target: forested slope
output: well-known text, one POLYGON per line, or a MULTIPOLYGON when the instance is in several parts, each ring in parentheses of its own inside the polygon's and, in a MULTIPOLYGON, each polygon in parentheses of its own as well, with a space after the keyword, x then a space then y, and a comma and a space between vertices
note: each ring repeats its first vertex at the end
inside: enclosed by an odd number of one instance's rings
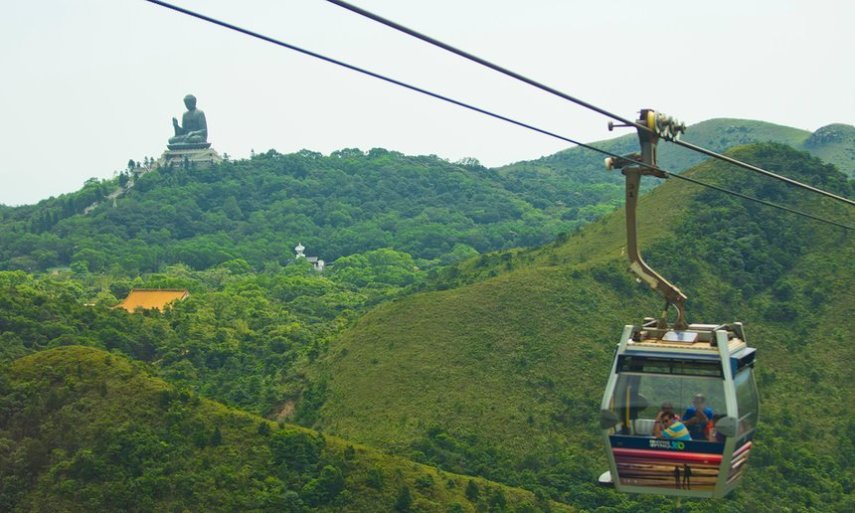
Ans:
MULTIPOLYGON (((0 269, 34 272, 70 266, 76 271, 130 276, 159 270, 165 265, 181 263, 201 271, 240 257, 256 270, 289 261, 298 242, 326 261, 379 248, 389 248, 408 253, 425 267, 454 262, 479 253, 515 247, 533 247, 570 232, 619 206, 623 194, 620 175, 603 171, 601 155, 579 148, 497 169, 487 169, 471 159, 454 165, 434 156, 408 156, 378 148, 365 152, 355 149, 340 150, 328 156, 306 150, 285 156, 272 150, 247 160, 227 162, 210 169, 165 168, 144 173, 138 168, 129 169, 110 181, 89 180, 81 190, 29 206, 11 208, 0 205, 0 269), (119 188, 134 185, 113 202, 107 197, 119 188)), ((835 124, 813 133, 761 122, 724 119, 707 121, 690 127, 685 139, 716 150, 755 141, 775 141, 808 150, 852 173, 855 168, 855 127, 835 124)), ((677 173, 701 161, 700 155, 662 143, 661 165, 677 173)), ((637 150, 634 134, 594 144, 620 154, 637 150)))
MULTIPOLYGON (((115 362, 127 358, 169 383, 183 409, 206 404, 193 393, 266 416, 300 423, 452 472, 480 476, 535 492, 537 500, 503 498, 481 480, 462 502, 458 490, 431 496, 441 479, 394 477, 395 488, 382 487, 383 505, 410 500, 411 511, 526 510, 526 500, 542 511, 545 497, 603 513, 663 508, 660 500, 625 498, 593 486, 593 478, 605 465, 593 417, 620 327, 659 311, 660 301, 625 273, 623 217, 619 212, 578 228, 612 209, 623 194, 620 177, 576 160, 576 149, 538 163, 531 177, 524 166, 489 171, 473 162, 451 164, 435 157, 408 157, 384 150, 343 150, 327 157, 307 151, 287 156, 271 152, 208 170, 168 169, 146 173, 113 205, 105 201, 85 216, 83 210, 130 176, 111 182, 89 181, 82 191, 26 207, 0 207, 0 447, 3 499, 26 511, 124 502, 132 492, 157 509, 194 508, 185 488, 165 487, 167 499, 157 494, 164 475, 207 466, 196 451, 211 448, 198 433, 216 427, 182 409, 175 424, 167 424, 170 405, 138 404, 122 379, 147 391, 149 385, 99 367, 86 374, 92 350, 55 350, 62 346, 83 345, 111 351, 115 362), (118 461, 98 439, 124 441, 125 431, 108 420, 134 414, 109 408, 138 407, 147 427, 142 444, 171 443, 188 466, 174 469, 153 456, 150 477, 138 463, 118 461), (131 314, 110 308, 133 287, 187 287, 191 298, 164 311, 131 314), (334 264, 321 274, 291 252, 298 241, 334 264), (95 445, 82 447, 62 437, 65 429, 95 445), (108 474, 127 481, 110 495, 108 474), (25 466, 32 445, 37 468, 25 466), (532 249, 515 248, 550 240, 550 244, 532 249), (44 424, 37 434, 24 427, 44 424)), ((726 503, 688 505, 696 511, 775 511, 788 507, 810 511, 852 510, 852 426, 845 411, 853 352, 843 337, 852 332, 855 248, 841 231, 674 181, 642 198, 642 239, 648 260, 689 294, 691 321, 746 321, 749 339, 759 348, 763 422, 746 488, 726 503), (823 414, 807 425, 802 416, 819 404, 823 414)), ((337 496, 339 502, 313 504, 311 481, 340 482, 324 462, 305 475, 263 474, 269 454, 262 448, 258 459, 223 459, 220 474, 200 471, 199 504, 214 504, 217 487, 235 491, 231 509, 285 508, 283 496, 304 508, 362 508, 362 497, 337 496)), ((717 163, 705 163, 687 172, 700 178, 855 225, 852 215, 839 207, 717 163)), ((844 175, 801 152, 775 145, 741 147, 734 156, 850 197, 854 193, 844 175)), ((781 137, 846 162, 846 125, 833 125, 814 134, 763 124, 722 120, 735 128, 719 141, 781 137)), ((376 498, 357 483, 350 491, 376 498)), ((136 441, 117 451, 135 455, 136 441)), ((710 121, 710 138, 722 130, 710 121)))
POLYGON ((578 222, 536 207, 503 188, 495 173, 476 164, 454 165, 433 156, 411 157, 377 148, 366 153, 356 150, 343 150, 328 156, 306 151, 284 156, 273 151, 245 160, 225 163, 208 169, 161 168, 143 174, 115 204, 106 200, 87 215, 82 215, 86 207, 119 185, 116 181, 100 184, 94 181, 78 193, 44 201, 36 206, 2 209, 0 267, 33 271, 69 265, 77 271, 137 273, 156 271, 163 265, 182 263, 200 271, 239 257, 258 270, 271 263, 285 264, 293 257, 297 243, 328 262, 343 256, 390 247, 427 261, 460 258, 499 248, 536 245, 576 226, 578 222))
POLYGON ((564 505, 544 503, 531 493, 433 469, 305 429, 274 423, 203 399, 147 375, 141 366, 102 350, 71 346, 44 351, 17 360, 0 379, 0 510, 11 513, 42 511, 82 512, 134 512, 227 511, 285 513, 334 512, 469 512, 489 510, 502 512, 573 511, 564 505))
MULTIPOLYGON (((539 159, 501 167, 496 170, 506 183, 505 187, 535 205, 558 203, 594 194, 597 202, 564 215, 589 215, 593 212, 602 214, 623 203, 622 177, 617 173, 604 173, 603 168, 603 156, 583 148, 572 148, 539 159), (584 189, 576 184, 586 184, 584 189)), ((813 134, 807 131, 759 121, 721 118, 705 121, 689 126, 682 140, 718 152, 740 145, 758 142, 775 142, 805 151, 835 165, 848 176, 855 178, 855 126, 836 124, 821 128, 813 134)), ((658 161, 661 168, 674 172, 681 172, 702 162, 706 156, 664 141, 658 147, 658 161)), ((633 131, 617 138, 590 143, 598 148, 621 155, 639 151, 637 136, 633 131)), ((645 190, 653 187, 658 181, 650 179, 642 185, 645 190)))
MULTIPOLYGON (((303 362, 313 360, 325 349, 327 341, 372 305, 405 293, 408 288, 419 284, 423 275, 407 254, 384 249, 341 258, 334 269, 318 274, 305 259, 283 267, 271 265, 263 272, 253 272, 245 261, 236 259, 204 271, 194 271, 183 265, 168 266, 161 273, 150 273, 132 280, 95 274, 60 273, 37 277, 20 271, 0 271, 0 365, 29 353, 65 345, 87 345, 115 351, 149 365, 162 378, 212 399, 259 414, 275 416, 300 396, 306 384, 299 370, 303 362), (113 307, 120 300, 133 288, 187 288, 190 298, 171 305, 165 312, 149 311, 130 313, 113 307)), ((302 408, 290 413, 300 416, 302 408)))
MULTIPOLYGON (((378 308, 364 317, 337 342, 312 375, 325 392, 317 427, 460 472, 474 473, 531 489, 593 511, 640 511, 664 507, 657 499, 621 497, 593 486, 596 475, 606 467, 595 417, 614 348, 623 325, 657 313, 662 301, 626 274, 622 212, 613 214, 563 241, 528 252, 507 253, 507 258, 481 258, 468 262, 449 278, 448 290, 416 295, 378 308), (467 272, 478 276, 474 283, 465 286, 467 272)), ((692 511, 848 511, 853 507, 852 425, 845 399, 854 393, 850 370, 855 354, 846 334, 854 331, 855 241, 850 233, 675 181, 641 198, 642 239, 648 261, 688 293, 690 321, 699 322, 745 321, 749 341, 759 349, 757 372, 762 396, 762 416, 755 455, 744 488, 726 501, 689 504, 692 511)), ((759 177, 707 162, 689 172, 695 177, 853 224, 853 212, 759 177)), ((853 185, 832 167, 780 145, 755 145, 738 149, 732 155, 851 197, 853 185)))

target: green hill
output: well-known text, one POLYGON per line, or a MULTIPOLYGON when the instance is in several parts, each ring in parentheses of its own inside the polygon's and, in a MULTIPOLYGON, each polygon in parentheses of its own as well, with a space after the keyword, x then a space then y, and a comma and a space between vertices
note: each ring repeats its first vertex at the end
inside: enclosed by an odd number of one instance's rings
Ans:
POLYGON ((307 151, 284 155, 271 151, 243 161, 227 162, 209 169, 160 168, 141 174, 135 181, 125 173, 113 182, 90 182, 80 191, 31 206, 0 209, 0 269, 41 271, 58 266, 70 266, 78 272, 110 272, 134 275, 158 270, 163 266, 181 262, 199 271, 239 257, 258 270, 271 263, 285 263, 294 257, 293 248, 300 242, 313 254, 329 262, 343 256, 389 247, 409 253, 429 265, 506 247, 538 245, 578 225, 578 221, 550 214, 504 189, 493 172, 474 163, 455 165, 433 156, 411 157, 380 149, 368 151, 342 150, 327 156, 307 151), (105 197, 122 184, 134 184, 113 203, 105 197), (85 214, 90 205, 100 201, 97 207, 85 214))
POLYGON ((805 149, 823 160, 836 166, 851 178, 855 178, 855 127, 843 124, 831 124, 819 129, 803 142, 801 148, 805 149))
POLYGON ((199 398, 149 376, 138 365, 99 349, 71 346, 41 352, 19 359, 0 376, 0 510, 11 513, 42 511, 85 512, 141 512, 224 511, 293 513, 304 512, 455 512, 495 511, 502 512, 573 511, 565 506, 537 499, 532 493, 434 469, 298 427, 281 425, 199 398))
MULTIPOLYGON (((481 254, 450 268, 419 269, 475 254, 470 246, 447 242, 482 230, 520 242, 529 225, 545 225, 585 203, 539 206, 508 186, 511 173, 376 150, 340 152, 332 156, 266 154, 211 170, 174 169, 144 174, 114 209, 106 203, 84 216, 74 210, 104 192, 105 183, 91 182, 79 193, 31 207, 2 210, 2 266, 13 268, 71 262, 72 270, 34 276, 17 270, 0 274, 0 511, 133 509, 133 499, 146 511, 245 510, 373 511, 409 502, 411 511, 518 511, 545 510, 545 498, 604 512, 663 509, 663 501, 622 497, 591 484, 604 463, 593 416, 621 325, 658 311, 661 302, 635 284, 624 271, 622 216, 613 214, 540 248, 481 254), (382 249, 339 258, 330 273, 319 275, 307 264, 289 263, 287 234, 307 230, 322 240, 368 242, 372 223, 394 218, 401 222, 378 226, 396 244, 451 251, 454 257, 427 252, 416 262, 408 254, 382 249), (187 390, 266 414, 281 413, 303 423, 407 458, 387 460, 371 451, 292 427, 279 430, 259 418, 210 403, 147 376, 118 352, 145 363, 147 369, 187 390), (133 286, 187 287, 192 297, 163 313, 130 314, 107 308, 133 286), (296 433, 299 451, 320 455, 308 466, 288 467, 273 441, 296 433), (329 208, 364 214, 364 225, 322 218, 329 208), (476 486, 446 472, 476 476, 531 491, 536 498, 475 479, 476 486), (525 212, 514 222, 488 213, 518 204, 525 212), (94 349, 51 349, 69 345, 98 346, 118 353, 110 357, 94 349), (421 287, 438 289, 388 303, 421 287), (454 226, 444 215, 471 220, 454 226), (137 277, 136 272, 156 268, 162 272, 137 277), (381 469, 360 466, 363 456, 381 469), (447 201, 438 215, 437 197, 447 201)), ((642 198, 647 259, 689 293, 692 321, 746 321, 749 337, 760 348, 763 421, 747 486, 729 503, 690 504, 695 511, 851 510, 853 493, 851 424, 844 408, 853 353, 843 338, 853 327, 853 245, 841 232, 674 181, 642 198), (807 424, 801 419, 822 404, 822 415, 807 424)), ((853 224, 853 216, 834 205, 709 161, 687 172, 707 180, 853 224)), ((853 185, 830 166, 780 145, 740 147, 735 156, 851 197, 853 185)))
POLYGON ((115 351, 148 364, 160 377, 201 395, 255 413, 274 417, 297 397, 305 384, 298 369, 303 361, 315 359, 329 339, 360 314, 377 303, 402 294, 421 280, 422 272, 416 269, 409 255, 386 249, 340 258, 335 268, 319 274, 304 258, 284 267, 269 264, 263 272, 253 272, 245 261, 239 259, 199 272, 179 264, 132 280, 88 273, 83 275, 61 272, 37 276, 18 271, 0 271, 0 364, 37 351, 68 345, 85 345, 115 351), (133 288, 187 288, 190 296, 164 310, 133 313, 114 307, 133 288))
MULTIPOLYGON (((166 265, 182 263, 196 270, 207 269, 240 257, 257 271, 272 263, 285 263, 293 257, 293 247, 301 243, 326 261, 385 247, 412 254, 423 268, 458 261, 475 254, 516 247, 534 247, 571 232, 619 206, 623 196, 620 175, 603 171, 601 155, 577 147, 545 158, 492 170, 470 161, 453 164, 433 156, 412 157, 381 149, 344 149, 326 156, 306 150, 285 156, 272 151, 242 161, 226 162, 212 169, 131 169, 110 181, 88 180, 81 190, 24 207, 0 207, 0 269, 39 272, 68 266, 79 273, 90 272, 129 276, 161 270, 166 265)), ((685 140, 718 150, 755 141, 774 141, 810 151, 852 174, 855 160, 851 125, 831 125, 814 133, 754 121, 718 119, 691 126, 685 140)), ((701 156, 664 143, 660 152, 662 166, 679 172, 703 160, 701 156)), ((633 134, 595 144, 619 154, 635 151, 637 144, 633 134)))
MULTIPOLYGON (((603 156, 583 148, 571 148, 540 159, 512 164, 496 169, 504 180, 505 188, 518 194, 534 205, 559 205, 588 197, 597 200, 589 204, 580 206, 562 215, 591 219, 621 204, 623 197, 622 177, 617 173, 603 173, 603 156)), ((847 125, 832 125, 819 129, 816 134, 793 128, 759 121, 721 118, 701 122, 688 127, 683 140, 719 153, 736 146, 757 142, 775 142, 808 152, 836 166, 851 177, 855 177, 855 143, 852 138, 855 127, 847 125)), ((658 161, 663 169, 679 173, 705 160, 703 155, 663 141, 659 146, 658 161)), ((625 135, 591 144, 604 150, 621 155, 638 151, 637 135, 627 130, 625 135)), ((649 180, 643 185, 647 190, 654 186, 656 180, 649 180)))
MULTIPOLYGON (((655 499, 618 497, 591 484, 605 465, 595 418, 613 351, 623 325, 658 312, 660 300, 625 273, 623 213, 616 213, 557 243, 531 251, 508 253, 497 259, 478 258, 458 267, 458 274, 476 273, 479 277, 470 285, 417 295, 383 305, 364 317, 337 342, 311 375, 325 395, 316 426, 326 431, 458 471, 472 473, 535 490, 565 502, 597 511, 647 511, 664 507, 655 499)), ((763 404, 756 451, 744 488, 726 502, 691 503, 691 511, 850 511, 853 506, 853 427, 846 398, 854 393, 850 367, 855 355, 847 335, 855 329, 855 241, 851 234, 673 180, 641 198, 642 239, 647 260, 688 293, 690 320, 697 322, 745 321, 749 339, 759 350, 758 376, 763 404)), ((753 175, 736 173, 714 161, 688 171, 695 177, 853 224, 855 213, 753 175)), ((852 185, 834 168, 780 145, 757 145, 741 148, 732 155, 851 197, 852 185)))

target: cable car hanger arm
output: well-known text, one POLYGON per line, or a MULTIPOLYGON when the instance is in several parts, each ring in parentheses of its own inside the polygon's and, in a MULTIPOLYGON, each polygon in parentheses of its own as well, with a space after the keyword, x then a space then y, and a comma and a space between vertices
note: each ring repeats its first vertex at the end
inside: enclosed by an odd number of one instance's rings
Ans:
POLYGON ((630 264, 629 269, 642 281, 664 297, 666 304, 656 326, 661 329, 668 329, 667 316, 668 307, 673 305, 677 311, 677 318, 673 327, 679 331, 689 328, 685 313, 685 304, 687 297, 682 291, 655 271, 643 260, 638 246, 637 213, 638 198, 640 194, 640 182, 642 176, 656 176, 665 179, 670 175, 656 166, 656 153, 658 138, 654 130, 657 124, 668 125, 666 129, 675 134, 685 129, 684 125, 648 109, 642 109, 639 123, 645 123, 650 129, 637 129, 641 147, 641 153, 627 156, 620 160, 609 158, 605 160, 607 169, 620 169, 625 176, 626 189, 625 208, 627 243, 627 254, 630 264), (635 165, 627 165, 631 161, 635 165))

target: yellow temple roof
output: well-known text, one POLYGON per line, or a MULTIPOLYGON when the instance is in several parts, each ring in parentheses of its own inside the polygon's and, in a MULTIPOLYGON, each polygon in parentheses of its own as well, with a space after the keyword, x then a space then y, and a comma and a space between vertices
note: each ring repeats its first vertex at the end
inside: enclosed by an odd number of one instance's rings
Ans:
POLYGON ((126 298, 115 308, 122 308, 130 312, 134 312, 137 308, 161 310, 171 302, 178 301, 185 299, 190 295, 188 289, 132 289, 126 298))

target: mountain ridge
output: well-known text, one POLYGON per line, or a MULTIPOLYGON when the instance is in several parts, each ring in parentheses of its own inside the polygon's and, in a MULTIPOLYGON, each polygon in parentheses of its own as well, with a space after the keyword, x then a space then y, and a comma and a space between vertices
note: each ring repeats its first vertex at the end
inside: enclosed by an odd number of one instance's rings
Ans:
MULTIPOLYGON (((470 234, 492 225, 497 239, 538 225, 541 237, 555 229, 563 214, 584 215, 584 203, 557 205, 570 183, 555 181, 541 198, 496 183, 537 185, 516 170, 487 170, 474 164, 449 164, 433 157, 409 157, 378 149, 368 153, 348 149, 327 157, 307 151, 289 156, 269 153, 231 167, 203 170, 173 169, 146 175, 127 199, 139 203, 133 209, 104 205, 93 211, 94 218, 69 215, 54 220, 49 211, 1 209, 0 239, 21 244, 3 266, 37 268, 66 252, 72 269, 36 278, 21 271, 0 272, 0 361, 56 346, 85 344, 121 351, 154 366, 170 380, 263 414, 283 400, 295 404, 294 421, 371 445, 407 459, 535 492, 537 500, 551 498, 581 508, 632 511, 663 507, 659 499, 623 497, 595 487, 593 474, 603 467, 595 419, 600 390, 598 371, 608 366, 615 337, 624 324, 659 310, 661 301, 639 288, 625 272, 622 213, 604 215, 602 197, 622 193, 619 174, 595 171, 615 183, 594 183, 593 217, 602 216, 573 233, 561 232, 547 246, 480 253, 465 242, 470 234), (402 234, 436 252, 415 260, 409 254, 383 248, 338 259, 330 275, 319 275, 290 256, 290 244, 281 240, 312 225, 329 233, 402 234), (105 307, 136 282, 194 289, 190 299, 164 314, 120 314, 105 307), (375 175, 386 195, 357 206, 370 216, 380 212, 377 230, 350 223, 358 207, 346 201, 331 209, 318 202, 327 192, 370 191, 375 175), (447 202, 445 209, 409 197, 411 184, 447 202), (254 207, 253 199, 279 193, 276 217, 254 207), (279 238, 251 240, 253 225, 268 227, 279 238), (412 229, 427 220, 436 232, 420 233, 412 229), (463 228, 459 246, 445 227, 463 228), (98 291, 94 307, 82 306, 91 291, 98 291), (448 170, 448 181, 436 181, 437 169, 448 170), (384 213, 383 197, 399 202, 384 213), (408 216, 383 216, 402 207, 408 216), (122 231, 135 230, 135 238, 123 240, 122 231), (87 232, 96 236, 82 241, 73 237, 87 232)), ((729 505, 692 504, 697 511, 772 510, 794 503, 808 510, 821 501, 842 512, 855 482, 849 462, 855 449, 838 435, 852 427, 845 421, 844 400, 850 390, 846 364, 854 356, 843 342, 851 329, 854 252, 851 241, 834 230, 671 180, 641 197, 641 233, 646 258, 666 276, 692 276, 676 282, 689 295, 690 320, 748 320, 748 340, 761 340, 760 390, 774 400, 763 402, 768 421, 757 434, 759 472, 749 472, 744 491, 729 505), (810 436, 799 422, 801 414, 831 397, 825 416, 815 421, 810 436)), ((852 215, 826 202, 708 160, 685 172, 714 183, 852 224, 852 215)), ((806 154, 775 144, 752 144, 732 150, 735 157, 766 166, 785 175, 851 196, 852 182, 828 165, 806 154)), ((101 468, 104 447, 57 454, 53 474, 63 481, 68 467, 87 473, 101 468)), ((338 488, 338 473, 313 466, 314 474, 293 477, 301 501, 315 501, 318 482, 338 488)), ((72 392, 75 369, 58 375, 39 400, 51 403, 72 392)), ((535 169, 543 184, 560 178, 567 168, 535 169)), ((818 134, 814 144, 838 143, 837 126, 818 134)), ((81 205, 104 184, 88 183, 86 193, 73 200, 81 205)), ((201 445, 217 437, 203 422, 201 445)), ((200 432, 192 421, 179 438, 200 432)), ((458 502, 466 512, 481 505, 458 502)), ((169 405, 191 400, 167 397, 169 405)), ((3 441, 0 458, 12 444, 3 441)))
POLYGON ((72 511, 174 511, 333 512, 374 512, 379 507, 390 511, 469 512, 488 507, 510 512, 531 512, 544 509, 569 513, 574 510, 562 504, 544 502, 529 492, 437 470, 293 425, 282 425, 199 398, 147 375, 140 366, 102 350, 80 346, 66 346, 36 353, 15 361, 0 382, 0 399, 6 407, 0 422, 0 503, 10 511, 53 510, 72 511))
MULTIPOLYGON (((480 467, 484 475, 531 488, 559 469, 577 477, 575 482, 551 488, 551 496, 586 509, 612 502, 591 489, 597 469, 605 468, 595 418, 613 347, 623 325, 659 311, 660 300, 634 283, 626 271, 620 244, 602 235, 622 231, 622 213, 614 213, 560 242, 492 263, 500 272, 474 282, 406 298, 373 310, 342 335, 312 377, 324 382, 327 396, 319 411, 319 427, 425 461, 444 462, 477 472, 484 459, 506 470, 499 476, 494 467, 480 467), (377 388, 402 391, 389 402, 376 394, 377 388), (386 421, 370 423, 376 414, 386 421)), ((847 323, 830 309, 853 303, 853 242, 839 230, 790 217, 780 219, 760 205, 743 205, 716 192, 669 182, 640 198, 641 238, 646 259, 666 277, 683 277, 677 283, 689 296, 689 320, 707 322, 745 321, 749 341, 760 350, 758 373, 764 401, 757 461, 733 507, 756 511, 777 511, 785 504, 812 504, 819 492, 791 474, 781 475, 769 462, 799 460, 817 483, 827 488, 836 472, 853 477, 839 450, 845 422, 834 413, 819 422, 829 430, 809 442, 792 417, 827 393, 853 392, 840 363, 829 366, 825 359, 854 357, 844 343, 847 323), (793 340, 822 332, 823 351, 813 352, 793 340), (805 460, 799 452, 812 443, 828 464, 805 460), (789 455, 781 436, 799 450, 789 455), (798 388, 801 397, 783 399, 798 388), (805 370, 803 362, 824 372, 805 370), (801 360, 786 356, 794 350, 801 360)), ((847 187, 845 177, 817 160, 779 145, 751 145, 735 150, 733 156, 785 168, 786 174, 823 186, 847 187)), ((818 208, 853 220, 851 213, 751 175, 735 178, 721 163, 708 161, 688 172, 714 183, 738 180, 738 189, 795 206, 818 208)), ((644 509, 643 503, 629 498, 616 512, 644 509)), ((697 505, 697 511, 730 511, 729 506, 697 505)), ((836 493, 834 510, 844 511, 848 502, 836 493)))
MULTIPOLYGON (((623 198, 620 174, 603 171, 602 157, 577 147, 540 159, 489 170, 474 162, 450 163, 436 157, 409 157, 393 151, 344 149, 325 156, 308 150, 285 156, 271 150, 246 161, 227 162, 213 169, 159 169, 138 177, 133 188, 115 202, 105 200, 136 170, 132 169, 109 181, 89 180, 80 191, 24 207, 0 207, 0 268, 38 271, 73 266, 80 271, 101 272, 114 268, 130 275, 156 271, 162 266, 181 262, 201 270, 241 257, 256 269, 271 261, 286 263, 298 241, 327 260, 388 246, 409 253, 426 267, 457 261, 475 254, 515 247, 534 247, 570 232, 618 207, 623 198), (95 202, 97 207, 83 215, 95 202)), ((836 162, 851 176, 855 167, 855 141, 846 125, 830 125, 816 134, 761 122, 725 119, 708 121, 691 126, 686 139, 719 150, 734 144, 770 139, 799 146, 810 139, 809 150, 836 162)), ((664 143, 660 146, 660 165, 679 172, 704 158, 664 143)), ((620 154, 636 150, 634 136, 629 134, 597 144, 620 154)))

